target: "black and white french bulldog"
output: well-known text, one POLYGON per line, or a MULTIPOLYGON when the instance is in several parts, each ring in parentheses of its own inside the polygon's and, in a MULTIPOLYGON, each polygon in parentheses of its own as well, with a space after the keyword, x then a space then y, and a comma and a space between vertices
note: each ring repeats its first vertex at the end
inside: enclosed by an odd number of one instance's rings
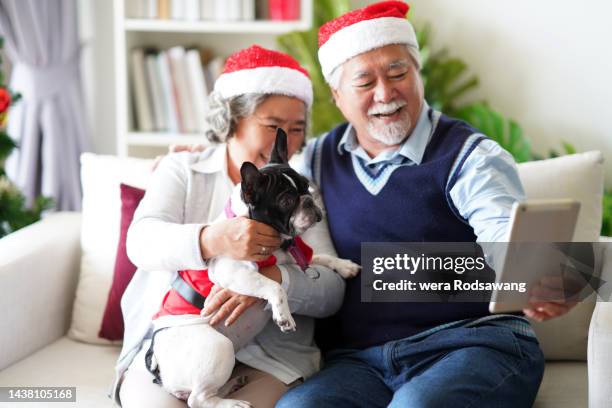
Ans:
MULTIPOLYGON (((157 330, 151 350, 153 354, 151 366, 158 371, 162 385, 167 391, 181 399, 186 399, 189 407, 250 407, 249 402, 222 398, 228 393, 227 383, 235 364, 235 352, 238 346, 207 323, 209 318, 202 316, 163 316, 163 330, 157 330)), ((309 181, 287 165, 287 135, 279 128, 269 163, 261 169, 246 161, 241 168, 242 183, 233 190, 228 208, 217 220, 221 220, 231 216, 246 216, 274 227, 280 234, 285 243, 292 243, 293 239, 322 219, 322 212, 309 191, 309 181)), ((208 261, 208 275, 211 281, 220 286, 241 294, 265 299, 271 307, 273 319, 282 332, 295 330, 296 326, 288 305, 287 295, 280 284, 260 274, 257 265, 253 262, 235 260, 221 255, 208 261)), ((315 254, 310 263, 329 267, 345 278, 354 277, 361 268, 353 262, 324 254, 315 254)), ((273 253, 277 264, 295 264, 297 255, 287 250, 279 249, 273 253)))

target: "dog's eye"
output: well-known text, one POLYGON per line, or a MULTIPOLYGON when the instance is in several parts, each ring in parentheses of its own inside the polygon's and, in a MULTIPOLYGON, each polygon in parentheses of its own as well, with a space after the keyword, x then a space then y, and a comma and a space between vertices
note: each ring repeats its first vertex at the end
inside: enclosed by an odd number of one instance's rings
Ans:
POLYGON ((296 201, 296 197, 290 195, 286 195, 280 199, 280 204, 284 209, 288 209, 294 206, 296 201))

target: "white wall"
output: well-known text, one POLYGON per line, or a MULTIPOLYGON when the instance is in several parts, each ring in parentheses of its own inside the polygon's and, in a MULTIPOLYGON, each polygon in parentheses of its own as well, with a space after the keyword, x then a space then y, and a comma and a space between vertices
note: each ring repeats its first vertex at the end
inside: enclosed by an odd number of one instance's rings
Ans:
MULTIPOLYGON (((609 17, 612 13, 612 2, 605 0, 511 0, 410 0, 413 19, 417 23, 431 22, 434 45, 449 48, 451 54, 463 58, 480 80, 480 86, 473 95, 473 99, 487 99, 496 110, 518 121, 532 141, 536 152, 545 153, 550 148, 560 149, 562 140, 570 141, 579 151, 602 150, 606 159, 607 186, 612 188, 612 122, 612 78, 612 25, 609 17)), ((352 1, 356 8, 372 1, 352 1)))

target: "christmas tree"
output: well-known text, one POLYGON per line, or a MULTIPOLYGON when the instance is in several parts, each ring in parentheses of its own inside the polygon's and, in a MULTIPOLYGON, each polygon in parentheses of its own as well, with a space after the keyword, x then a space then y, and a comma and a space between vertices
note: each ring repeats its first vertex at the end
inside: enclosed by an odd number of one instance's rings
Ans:
MULTIPOLYGON (((26 202, 25 198, 18 188, 7 178, 4 166, 5 160, 17 146, 9 136, 6 131, 6 127, 8 119, 8 111, 11 105, 18 101, 19 95, 11 92, 5 84, 3 72, 0 69, 0 238, 16 230, 39 220, 41 212, 51 206, 53 200, 43 197, 38 197, 31 208, 26 208, 26 202)), ((4 42, 0 36, 0 50, 4 42)), ((2 63, 0 56, 0 68, 2 63)))

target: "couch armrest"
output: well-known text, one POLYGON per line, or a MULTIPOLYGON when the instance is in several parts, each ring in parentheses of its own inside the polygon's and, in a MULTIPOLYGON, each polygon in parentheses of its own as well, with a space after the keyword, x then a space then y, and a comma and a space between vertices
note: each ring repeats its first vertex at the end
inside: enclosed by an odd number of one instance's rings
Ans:
MULTIPOLYGON (((596 304, 591 320, 588 339, 588 366, 589 388, 589 408, 612 407, 612 299, 604 299, 596 304)), ((601 237, 599 242, 607 242, 603 246, 601 279, 611 285, 612 281, 612 237, 601 237)))
POLYGON ((80 255, 80 213, 61 212, 52 214, 40 221, 0 239, 0 287, 2 293, 0 303, 0 370, 63 336, 68 329, 78 276, 80 255))

